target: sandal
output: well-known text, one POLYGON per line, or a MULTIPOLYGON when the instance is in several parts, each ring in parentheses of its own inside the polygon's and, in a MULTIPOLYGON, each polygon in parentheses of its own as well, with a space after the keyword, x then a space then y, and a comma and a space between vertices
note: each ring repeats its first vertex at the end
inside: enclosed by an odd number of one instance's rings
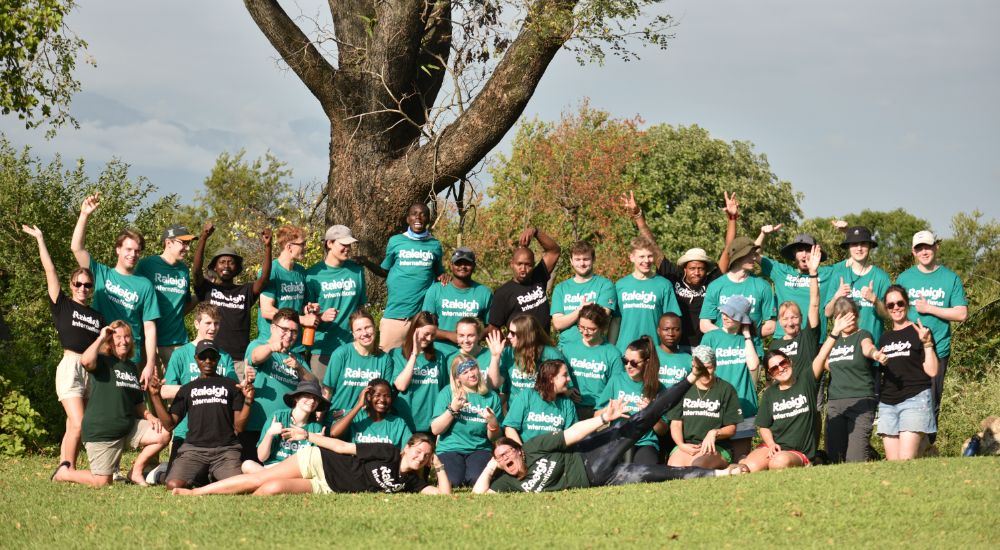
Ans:
POLYGON ((752 473, 746 464, 740 463, 735 463, 728 466, 727 469, 730 475, 739 475, 752 473))
POLYGON ((53 472, 50 477, 50 481, 54 482, 56 476, 60 470, 64 467, 68 468, 72 465, 70 461, 62 461, 53 472))

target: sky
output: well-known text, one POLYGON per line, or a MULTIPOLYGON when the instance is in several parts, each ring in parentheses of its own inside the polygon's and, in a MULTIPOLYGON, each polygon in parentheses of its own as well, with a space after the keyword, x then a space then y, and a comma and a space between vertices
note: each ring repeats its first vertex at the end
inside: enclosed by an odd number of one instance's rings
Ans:
MULTIPOLYGON (((837 216, 866 209, 889 210, 900 207, 929 221, 934 230, 947 237, 952 215, 980 208, 988 219, 1000 218, 1000 103, 1000 3, 988 0, 959 0, 947 3, 913 0, 806 2, 787 0, 667 0, 650 9, 650 13, 668 13, 675 19, 674 37, 666 50, 640 49, 640 60, 580 66, 570 52, 561 52, 553 62, 523 115, 553 121, 588 97, 592 106, 626 119, 639 114, 647 124, 699 125, 719 139, 753 141, 757 152, 766 154, 774 173, 804 195, 801 205, 806 217, 837 216)), ((97 67, 81 66, 76 73, 83 87, 71 106, 82 128, 60 130, 56 138, 46 141, 43 130, 26 131, 14 117, 0 117, 0 129, 18 146, 29 145, 40 158, 85 159, 94 174, 112 157, 131 164, 131 175, 147 177, 164 192, 175 192, 190 201, 220 154, 245 149, 251 159, 270 151, 289 164, 297 181, 324 180, 327 172, 328 124, 317 102, 292 73, 280 68, 275 52, 238 1, 82 2, 69 20, 74 31, 86 40, 97 67)), ((290 11, 314 13, 323 8, 324 1, 281 2, 290 11)), ((511 131, 494 152, 510 151, 511 131)))

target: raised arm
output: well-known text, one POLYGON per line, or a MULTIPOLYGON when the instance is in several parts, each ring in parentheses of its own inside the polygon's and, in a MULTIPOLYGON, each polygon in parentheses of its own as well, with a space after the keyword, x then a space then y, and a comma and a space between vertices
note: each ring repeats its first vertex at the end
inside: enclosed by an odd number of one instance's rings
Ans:
POLYGON ((283 363, 288 367, 294 370, 299 379, 304 380, 317 380, 314 374, 310 370, 305 367, 303 362, 299 360, 299 358, 293 355, 289 354, 289 356, 284 359, 283 363))
POLYGON ((490 351, 490 363, 487 370, 487 381, 492 389, 499 391, 504 381, 500 371, 501 356, 505 345, 505 340, 501 332, 498 330, 487 334, 486 340, 490 351))
POLYGON ((82 366, 88 371, 93 371, 96 367, 100 346, 112 338, 114 330, 108 326, 104 326, 101 330, 98 336, 95 340, 83 353, 80 360, 82 366))
POLYGON ((830 333, 823 343, 813 361, 813 370, 815 378, 819 379, 824 371, 829 370, 828 358, 833 348, 844 329, 854 321, 855 317, 853 313, 848 312, 834 318, 833 324, 830 333))
POLYGON ((432 461, 431 465, 436 473, 437 486, 428 486, 421 490, 421 494, 435 494, 444 495, 451 494, 452 490, 452 486, 445 469, 437 454, 432 455, 432 461))
POLYGON ((204 224, 196 247, 191 270, 192 274, 192 281, 196 289, 202 286, 204 282, 203 270, 204 260, 204 255, 207 241, 214 231, 216 226, 210 221, 204 224))
POLYGON ((820 315, 819 311, 820 295, 818 271, 822 256, 821 248, 819 244, 812 246, 808 262, 810 293, 807 316, 808 327, 812 329, 818 328, 820 324, 820 315))
POLYGON ((98 208, 100 200, 100 194, 99 192, 85 198, 81 206, 81 211, 71 239, 71 249, 80 267, 89 267, 91 258, 89 253, 85 247, 86 226, 90 215, 98 208))
POLYGON ((269 281, 272 264, 273 245, 272 244, 272 232, 270 228, 264 228, 261 233, 260 238, 264 251, 264 256, 260 275, 254 283, 252 289, 255 295, 259 296, 267 285, 269 281))
POLYGON ((738 209, 738 204, 735 193, 729 194, 724 191, 724 195, 725 205, 724 210, 727 216, 727 223, 724 247, 718 262, 718 269, 723 273, 728 271, 730 259, 729 256, 729 247, 736 236, 737 231, 738 209))
POLYGON ((922 344, 925 357, 922 366, 926 375, 932 378, 937 376, 940 367, 938 358, 936 352, 931 331, 923 325, 921 320, 918 319, 915 327, 922 344))
POLYGON ((248 378, 238 385, 243 394, 244 400, 244 406, 238 411, 234 411, 234 428, 237 433, 243 432, 249 419, 255 395, 255 389, 252 380, 248 378))
POLYGON ((553 272, 561 252, 561 249, 557 242, 544 232, 536 227, 529 227, 524 230, 521 235, 519 241, 520 246, 525 247, 529 246, 531 238, 534 238, 543 249, 542 260, 545 264, 547 270, 550 274, 553 272))
POLYGON ((22 225, 22 230, 36 239, 40 258, 46 278, 47 291, 51 302, 55 303, 61 290, 56 270, 46 246, 42 231, 36 226, 22 225))
POLYGON ((755 245, 759 247, 763 247, 764 242, 769 235, 780 230, 783 226, 783 224, 778 224, 776 225, 765 225, 761 226, 759 234, 755 241, 755 245))
POLYGON ((621 199, 622 205, 635 224, 641 237, 654 244, 654 250, 652 250, 654 257, 654 265, 659 266, 663 260, 664 255, 645 219, 644 214, 635 200, 633 191, 622 192, 621 199))
POLYGON ((363 408, 371 386, 366 386, 359 395, 359 397, 354 407, 350 410, 329 428, 329 436, 338 438, 348 432, 351 423, 363 408))
POLYGON ((431 425, 431 430, 434 435, 440 435, 449 429, 453 422, 457 420, 460 411, 464 406, 467 400, 464 390, 461 389, 457 391, 453 391, 453 396, 451 401, 445 411, 432 420, 431 425))
POLYGON ((416 331, 413 332, 411 344, 411 352, 404 367, 394 380, 393 383, 397 391, 402 392, 407 391, 410 385, 419 353, 418 335, 416 331))
POLYGON ((152 406, 153 412, 160 421, 166 430, 172 431, 182 418, 169 412, 163 402, 160 391, 162 387, 162 381, 156 375, 149 380, 148 389, 149 400, 152 406))
POLYGON ((745 342, 744 341, 747 368, 752 372, 755 372, 760 366, 760 358, 757 354, 756 348, 754 344, 749 325, 744 323, 742 330, 745 342))
POLYGON ((566 446, 571 446, 581 441, 604 425, 617 419, 624 415, 624 408, 620 400, 610 400, 607 405, 600 413, 589 419, 579 421, 563 431, 563 435, 566 446))

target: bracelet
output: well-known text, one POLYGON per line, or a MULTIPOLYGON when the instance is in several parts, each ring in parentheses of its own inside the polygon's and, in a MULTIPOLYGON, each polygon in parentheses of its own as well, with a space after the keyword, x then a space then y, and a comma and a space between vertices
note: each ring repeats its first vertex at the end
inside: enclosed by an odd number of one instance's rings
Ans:
POLYGON ((841 336, 830 333, 828 337, 833 339, 835 340, 839 338, 841 336))
POLYGON ((449 406, 445 408, 447 409, 447 410, 453 417, 457 417, 459 413, 453 409, 449 406))
POLYGON ((819 275, 817 274, 809 274, 808 277, 811 278, 819 278, 819 275))
POLYGON ((739 214, 738 213, 733 215, 730 215, 727 211, 727 218, 730 220, 736 220, 739 218, 739 214))
POLYGON ((932 343, 928 343, 930 344, 925 344, 922 346, 926 349, 935 347, 934 346, 934 344, 932 343))
POLYGON ((608 420, 607 420, 604 412, 601 412, 599 416, 599 417, 602 422, 602 424, 604 424, 608 423, 608 420))

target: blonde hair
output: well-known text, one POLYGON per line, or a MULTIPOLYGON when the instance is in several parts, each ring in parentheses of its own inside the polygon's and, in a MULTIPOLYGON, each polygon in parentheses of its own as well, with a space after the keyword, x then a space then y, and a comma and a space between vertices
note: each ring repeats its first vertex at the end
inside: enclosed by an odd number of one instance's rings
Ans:
MULTIPOLYGON (((452 389, 453 393, 465 390, 458 378, 457 367, 462 363, 468 360, 476 361, 478 366, 478 361, 476 358, 464 353, 459 353, 452 359, 449 371, 450 375, 452 389)), ((480 366, 481 374, 479 380, 475 388, 475 392, 480 395, 487 395, 490 390, 486 382, 486 377, 482 374, 482 370, 480 366)))
MULTIPOLYGON (((111 329, 116 331, 120 328, 124 328, 126 333, 130 338, 127 350, 124 357, 118 357, 122 360, 127 360, 132 357, 135 347, 135 341, 131 326, 123 320, 119 319, 108 325, 111 329)), ((106 355, 117 357, 114 352, 113 347, 113 339, 100 344, 99 352, 106 355)))

